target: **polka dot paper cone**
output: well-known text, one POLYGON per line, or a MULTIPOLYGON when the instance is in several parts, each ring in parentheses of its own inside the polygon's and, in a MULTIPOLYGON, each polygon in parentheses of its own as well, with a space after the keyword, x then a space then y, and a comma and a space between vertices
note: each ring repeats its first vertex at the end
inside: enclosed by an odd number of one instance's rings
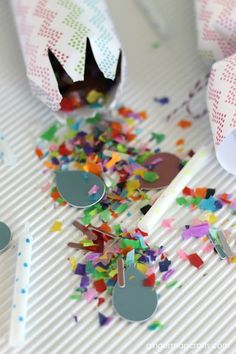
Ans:
POLYGON ((209 114, 216 152, 218 160, 224 169, 236 176, 236 159, 235 155, 236 143, 236 52, 236 0, 195 0, 197 16, 198 38, 200 51, 214 62, 211 71, 208 86, 207 99, 209 114))
POLYGON ((115 33, 113 25, 106 4, 104 0, 93 0, 89 1, 83 0, 11 0, 14 15, 20 40, 26 67, 26 71, 33 93, 41 99, 47 106, 56 111, 61 108, 62 94, 58 86, 58 82, 49 59, 49 51, 51 52, 68 76, 71 82, 83 81, 85 74, 86 51, 88 40, 92 51, 93 55, 102 77, 109 80, 115 80, 118 66, 121 55, 121 48, 120 43, 115 33))

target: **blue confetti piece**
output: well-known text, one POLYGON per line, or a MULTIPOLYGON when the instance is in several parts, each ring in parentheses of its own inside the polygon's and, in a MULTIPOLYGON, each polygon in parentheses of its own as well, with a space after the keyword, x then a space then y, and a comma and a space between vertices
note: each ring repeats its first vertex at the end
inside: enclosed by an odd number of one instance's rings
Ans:
POLYGON ((166 96, 159 98, 158 97, 154 97, 154 102, 159 103, 161 105, 165 105, 169 103, 170 101, 168 97, 166 96))

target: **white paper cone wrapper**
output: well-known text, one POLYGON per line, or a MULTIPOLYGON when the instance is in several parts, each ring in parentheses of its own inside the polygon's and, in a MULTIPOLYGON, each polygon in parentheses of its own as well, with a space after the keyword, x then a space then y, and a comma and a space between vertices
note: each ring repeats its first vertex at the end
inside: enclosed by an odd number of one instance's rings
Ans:
POLYGON ((236 114, 236 0, 195 0, 197 20, 198 38, 199 50, 214 63, 211 69, 207 93, 207 101, 211 126, 213 135, 217 158, 222 167, 232 174, 236 175, 236 114))
MULTIPOLYGON (((119 65, 124 67, 124 59, 121 55, 121 46, 116 34, 104 0, 11 0, 15 20, 25 63, 27 76, 29 80, 32 91, 38 97, 49 107, 55 111, 60 110, 60 104, 63 97, 49 57, 49 51, 58 62, 69 77, 72 83, 86 81, 86 66, 88 58, 86 56, 86 49, 91 48, 95 61, 101 73, 99 80, 105 79, 112 80, 117 84, 113 86, 116 90, 124 74, 123 69, 119 72, 119 65)), ((114 98, 114 90, 110 90, 109 93, 114 98)))

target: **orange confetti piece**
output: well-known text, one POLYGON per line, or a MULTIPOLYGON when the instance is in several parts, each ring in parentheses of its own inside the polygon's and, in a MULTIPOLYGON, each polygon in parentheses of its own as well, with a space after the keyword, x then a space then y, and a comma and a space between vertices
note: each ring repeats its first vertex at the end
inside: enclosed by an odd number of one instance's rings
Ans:
POLYGON ((176 142, 176 146, 184 145, 185 144, 185 140, 183 139, 178 139, 176 142))
POLYGON ((126 256, 126 254, 132 250, 134 249, 130 246, 128 246, 125 248, 120 250, 120 253, 126 256))
POLYGON ((227 204, 231 204, 231 202, 232 201, 228 200, 228 197, 226 193, 225 193, 221 195, 220 198, 221 200, 227 204))
POLYGON ((44 164, 44 166, 50 169, 56 170, 60 168, 59 167, 53 164, 49 161, 45 161, 44 164))
POLYGON ((109 225, 105 223, 104 223, 98 228, 101 230, 105 232, 111 232, 112 231, 109 225))
POLYGON ((120 109, 119 107, 118 113, 123 116, 127 116, 132 113, 132 110, 126 107, 121 107, 120 109))
POLYGON ((114 129, 116 132, 117 134, 117 132, 120 133, 122 132, 122 127, 120 123, 116 122, 112 122, 111 126, 113 131, 114 129))
POLYGON ((84 170, 87 172, 93 173, 94 174, 98 176, 101 176, 102 172, 102 170, 101 166, 95 163, 91 162, 88 161, 84 166, 84 170))
POLYGON ((55 201, 59 198, 61 198, 61 196, 56 188, 55 189, 51 194, 52 199, 55 201))
POLYGON ((188 128, 192 126, 192 122, 188 120, 180 120, 177 124, 178 126, 184 129, 188 128))
POLYGON ((44 155, 42 151, 37 147, 35 150, 35 152, 39 159, 41 159, 44 155))
POLYGON ((121 159, 120 155, 115 152, 112 153, 112 158, 107 162, 105 166, 106 166, 107 169, 109 169, 115 165, 115 164, 121 160, 121 159))
POLYGON ((146 120, 148 116, 146 111, 143 111, 139 112, 140 119, 141 118, 144 120, 146 120))
POLYGON ((196 188, 195 192, 194 193, 196 197, 199 197, 204 199, 206 197, 207 189, 205 188, 196 188))

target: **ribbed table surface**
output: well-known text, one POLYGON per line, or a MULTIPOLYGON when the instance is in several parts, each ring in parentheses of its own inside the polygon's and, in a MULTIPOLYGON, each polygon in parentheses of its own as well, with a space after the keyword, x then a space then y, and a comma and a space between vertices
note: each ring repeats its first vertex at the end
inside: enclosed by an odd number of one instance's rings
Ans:
MULTIPOLYGON (((236 353, 235 336, 236 276, 235 265, 220 260, 216 254, 204 254, 205 265, 199 270, 178 259, 176 251, 184 246, 187 251, 199 251, 199 244, 191 240, 183 244, 180 233, 181 227, 200 214, 177 206, 175 202, 165 216, 175 218, 173 230, 169 231, 159 227, 150 235, 151 241, 158 245, 164 245, 177 272, 170 279, 176 279, 182 287, 169 289, 163 284, 158 290, 160 297, 158 310, 153 320, 158 320, 166 326, 162 330, 150 331, 146 327, 151 320, 143 324, 127 323, 112 312, 111 300, 101 306, 101 312, 115 317, 108 327, 99 327, 96 303, 74 302, 68 299, 77 282, 71 271, 66 258, 72 253, 65 244, 76 236, 71 222, 78 216, 78 211, 69 207, 54 209, 50 197, 41 191, 41 186, 47 182, 48 174, 42 174, 42 165, 34 154, 34 147, 38 136, 54 119, 53 114, 30 93, 10 6, 9 1, 1 0, 0 7, 0 132, 4 134, 17 156, 17 163, 10 168, 0 164, 0 219, 11 227, 14 238, 12 249, 0 256, 0 354, 18 353, 27 354, 128 353, 236 353), (15 350, 8 347, 8 337, 16 254, 15 244, 25 221, 29 221, 34 240, 26 339, 24 347, 15 350), (57 218, 63 222, 63 232, 55 234, 49 232, 50 227, 57 218), (72 318, 78 314, 78 324, 72 318)), ((184 109, 176 113, 168 123, 165 118, 189 95, 197 80, 203 80, 209 69, 198 55, 196 39, 194 11, 192 1, 186 0, 153 1, 153 9, 165 19, 169 35, 160 39, 134 0, 109 1, 109 5, 126 54, 128 69, 128 75, 122 96, 122 102, 136 110, 146 110, 150 118, 142 124, 138 141, 155 147, 155 141, 149 142, 152 131, 166 134, 166 138, 160 146, 163 151, 176 151, 176 140, 182 138, 186 139, 185 150, 196 149, 203 144, 213 144, 208 117, 193 120, 193 126, 185 131, 176 125, 180 119, 192 119, 184 109), (169 96, 170 104, 163 106, 159 105, 152 99, 156 97, 169 96), (157 40, 161 45, 155 47, 157 40)), ((191 180, 191 187, 203 186, 216 188, 218 192, 236 193, 236 179, 223 171, 213 155, 207 167, 191 180)), ((219 212, 218 225, 224 224, 224 228, 234 225, 236 219, 226 207, 219 212)), ((138 204, 131 207, 132 217, 127 220, 122 216, 117 220, 132 228, 141 216, 138 204)), ((192 102, 192 110, 197 114, 205 107, 204 94, 200 93, 192 102)))

